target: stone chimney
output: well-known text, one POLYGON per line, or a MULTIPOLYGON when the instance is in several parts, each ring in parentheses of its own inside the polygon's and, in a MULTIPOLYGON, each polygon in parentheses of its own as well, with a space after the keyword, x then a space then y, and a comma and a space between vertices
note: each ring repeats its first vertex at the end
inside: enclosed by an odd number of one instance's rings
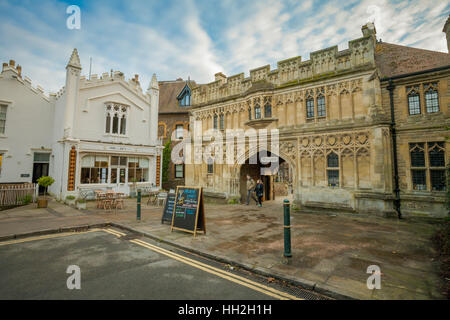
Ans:
POLYGON ((444 26, 443 31, 446 35, 447 43, 448 53, 450 53, 450 15, 449 15, 444 26))
POLYGON ((21 75, 22 67, 19 65, 18 64, 16 69, 18 73, 18 75, 21 79, 21 75))

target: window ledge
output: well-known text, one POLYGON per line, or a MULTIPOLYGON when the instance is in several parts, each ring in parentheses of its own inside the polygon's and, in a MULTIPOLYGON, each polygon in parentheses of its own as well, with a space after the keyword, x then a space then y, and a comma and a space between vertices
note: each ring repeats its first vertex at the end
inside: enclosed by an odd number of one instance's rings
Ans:
POLYGON ((246 125, 256 129, 261 129, 266 127, 272 123, 278 121, 278 119, 276 118, 260 118, 258 119, 250 120, 244 123, 246 125))

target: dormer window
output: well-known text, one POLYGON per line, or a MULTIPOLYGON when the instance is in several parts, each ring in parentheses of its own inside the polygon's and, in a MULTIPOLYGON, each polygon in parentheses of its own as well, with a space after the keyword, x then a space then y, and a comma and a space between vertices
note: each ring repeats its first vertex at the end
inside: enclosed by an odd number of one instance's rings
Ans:
POLYGON ((106 114, 105 133, 109 134, 120 135, 126 135, 127 122, 127 118, 128 108, 125 106, 119 104, 115 104, 111 103, 106 105, 106 114))
POLYGON ((181 106, 190 106, 191 104, 191 90, 188 85, 185 85, 185 86, 181 92, 177 97, 177 99, 180 107, 181 106))

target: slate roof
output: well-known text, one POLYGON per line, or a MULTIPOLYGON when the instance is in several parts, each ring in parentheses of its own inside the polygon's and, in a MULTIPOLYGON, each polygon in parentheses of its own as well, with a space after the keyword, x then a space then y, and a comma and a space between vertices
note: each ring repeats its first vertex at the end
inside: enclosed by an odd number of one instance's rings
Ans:
POLYGON ((171 113, 186 112, 191 108, 187 107, 179 107, 178 104, 177 97, 184 88, 187 83, 191 88, 196 85, 194 80, 187 81, 180 79, 172 81, 159 81, 159 113, 171 113))
POLYGON ((380 42, 376 43, 375 56, 375 61, 381 78, 392 77, 405 74, 437 68, 450 65, 450 54, 446 53, 421 49, 388 43, 380 42))

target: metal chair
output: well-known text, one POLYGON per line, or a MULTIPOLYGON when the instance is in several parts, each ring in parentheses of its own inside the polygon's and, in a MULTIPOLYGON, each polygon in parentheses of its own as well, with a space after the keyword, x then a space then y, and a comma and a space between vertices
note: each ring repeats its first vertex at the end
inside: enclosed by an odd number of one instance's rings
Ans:
POLYGON ((166 198, 167 200, 168 193, 166 192, 161 192, 157 195, 156 202, 157 206, 159 206, 159 203, 162 202, 162 206, 166 205, 165 204, 166 198))

